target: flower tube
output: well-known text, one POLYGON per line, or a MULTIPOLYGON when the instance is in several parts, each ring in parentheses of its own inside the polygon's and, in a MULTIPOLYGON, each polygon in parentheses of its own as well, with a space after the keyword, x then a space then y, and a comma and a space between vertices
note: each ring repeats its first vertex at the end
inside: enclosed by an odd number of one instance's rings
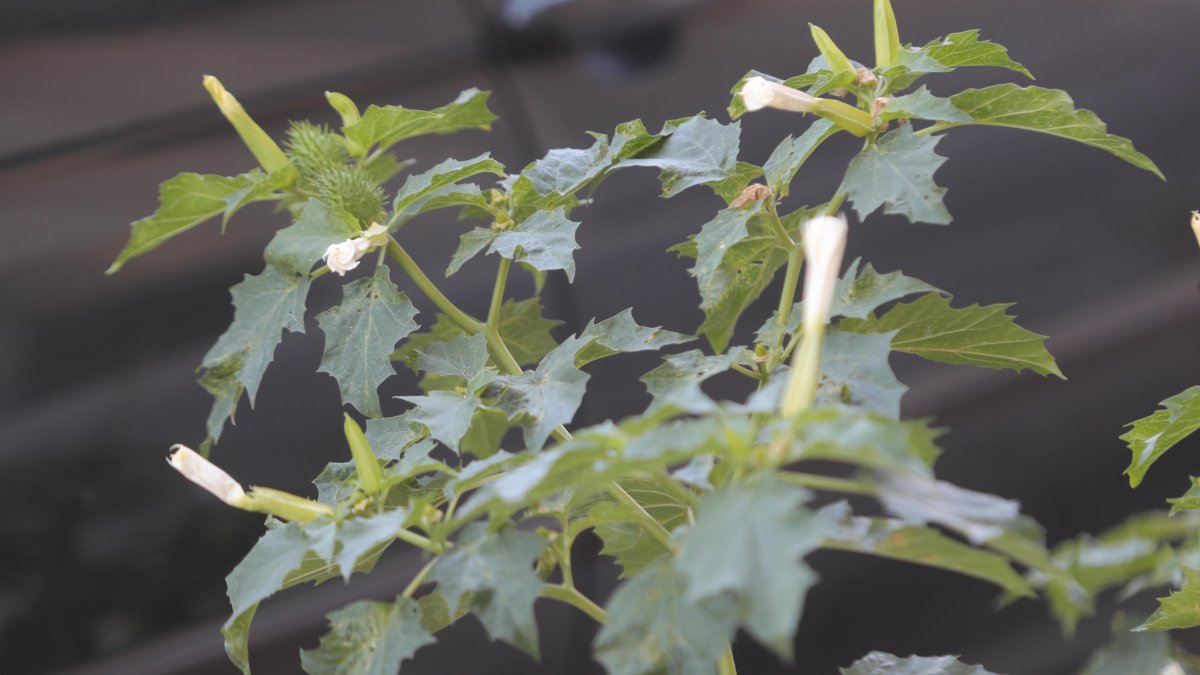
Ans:
POLYGON ((870 115, 864 111, 842 102, 813 96, 804 92, 776 82, 772 82, 760 76, 755 76, 746 80, 739 92, 748 111, 756 111, 769 107, 793 112, 812 113, 833 121, 842 128, 857 136, 863 136, 872 130, 872 120, 870 115))

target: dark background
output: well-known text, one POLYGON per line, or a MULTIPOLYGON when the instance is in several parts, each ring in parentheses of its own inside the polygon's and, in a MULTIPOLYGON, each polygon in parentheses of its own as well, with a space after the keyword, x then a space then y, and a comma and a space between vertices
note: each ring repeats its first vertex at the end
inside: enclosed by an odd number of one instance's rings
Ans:
MULTIPOLYGON (((261 249, 282 221, 261 204, 239 214, 223 237, 210 222, 108 278, 102 272, 123 245, 129 222, 154 210, 157 182, 183 170, 235 174, 253 163, 200 86, 201 74, 215 73, 277 138, 290 118, 335 121, 321 92, 339 90, 359 101, 434 108, 470 85, 494 91, 495 130, 409 141, 399 149, 426 167, 446 156, 464 158, 488 149, 514 170, 554 147, 588 145, 586 135, 640 115, 649 127, 705 109, 723 120, 728 88, 750 67, 785 77, 803 71, 815 52, 805 22, 822 25, 852 57, 870 60, 870 3, 865 0, 580 0, 549 9, 524 28, 504 24, 505 2, 126 0, 11 0, 0 7, 0 490, 0 667, 3 673, 229 673, 217 631, 227 612, 223 578, 261 532, 261 518, 229 510, 179 479, 162 461, 169 444, 200 442, 209 398, 193 381, 200 358, 232 317, 227 288, 261 266, 261 249)), ((1019 499, 1055 540, 1103 528, 1186 490, 1185 473, 1200 471, 1194 439, 1169 454, 1135 493, 1121 476, 1129 454, 1117 439, 1123 423, 1149 413, 1160 400, 1200 381, 1198 263, 1187 212, 1199 206, 1200 5, 1192 0, 986 0, 895 0, 903 41, 918 43, 976 26, 1034 72, 1041 86, 1066 89, 1160 164, 1167 183, 1094 149, 1040 135, 987 127, 955 131, 938 149, 952 159, 937 175, 957 222, 948 229, 879 216, 852 228, 849 252, 955 292, 956 304, 1014 302, 1022 325, 1046 335, 1069 381, 892 359, 909 392, 904 411, 950 428, 940 474, 965 486, 1019 499)), ((1070 673, 1106 633, 1111 602, 1070 641, 1061 637, 1042 604, 1026 601, 996 612, 994 588, 949 574, 846 554, 821 553, 811 559, 825 581, 811 593, 797 641, 798 667, 783 667, 747 639, 735 646, 742 673, 828 673, 872 649, 925 654, 959 653, 1000 673, 1070 673)), ((704 189, 661 201, 653 171, 629 169, 606 181, 581 217, 577 284, 553 280, 546 313, 567 322, 567 332, 632 305, 640 322, 690 332, 701 322, 688 265, 664 251, 706 222, 720 205, 704 189)), ((302 491, 328 460, 345 460, 334 380, 315 371, 323 341, 311 317, 338 298, 337 283, 317 283, 310 298, 309 333, 285 338, 252 412, 245 406, 214 456, 240 480, 302 491)), ((598 673, 587 655, 593 627, 570 608, 540 607, 544 660, 540 667, 507 645, 491 645, 472 618, 463 621, 404 668, 414 673, 598 673)), ((389 556, 371 576, 285 592, 260 610, 251 638, 257 673, 298 673, 297 646, 313 646, 327 612, 357 597, 390 598, 414 571, 415 556, 389 556)), ((636 377, 657 363, 654 355, 634 355, 596 369, 578 424, 637 412, 647 399, 636 377)), ((432 273, 443 268, 462 226, 436 214, 405 227, 405 242, 432 273)), ((845 140, 822 149, 794 186, 794 204, 827 199, 855 146, 845 140)), ((807 122, 770 110, 743 120, 743 159, 761 163, 781 137, 807 122)), ((467 311, 484 312, 493 269, 475 263, 443 286, 467 311)), ((1012 79, 1007 71, 971 69, 926 79, 935 94, 1012 79)), ((614 571, 602 562, 583 575, 589 593, 603 597, 614 571)), ((412 391, 412 379, 403 374, 385 384, 385 395, 412 391)), ((773 302, 746 315, 742 334, 758 326, 773 302)))

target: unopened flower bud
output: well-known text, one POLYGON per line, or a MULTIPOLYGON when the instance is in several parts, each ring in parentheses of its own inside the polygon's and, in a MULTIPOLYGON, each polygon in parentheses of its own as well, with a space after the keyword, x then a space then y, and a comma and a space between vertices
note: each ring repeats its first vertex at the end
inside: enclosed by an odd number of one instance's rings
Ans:
POLYGON ((770 189, 765 185, 759 183, 755 183, 748 186, 729 204, 729 208, 739 208, 749 203, 763 200, 771 195, 770 189))
POLYGON ((890 97, 879 97, 874 100, 871 113, 872 117, 877 117, 886 107, 890 102, 890 97))
POLYGON ((865 68, 859 68, 856 72, 856 83, 861 87, 875 86, 878 82, 878 78, 872 70, 865 68))
POLYGON ((206 74, 203 79, 203 84, 222 113, 238 133, 247 147, 266 171, 270 173, 280 170, 288 166, 290 162, 285 154, 270 136, 251 118, 233 95, 227 91, 217 78, 206 74))
POLYGON ((378 248, 387 244, 389 237, 388 229, 383 225, 379 223, 372 223, 371 226, 362 232, 361 237, 367 239, 371 248, 378 248))
POLYGON ((757 111, 767 107, 796 112, 816 114, 836 123, 843 129, 857 136, 863 136, 872 130, 872 121, 869 114, 843 102, 815 97, 804 92, 766 79, 760 76, 755 76, 746 80, 739 92, 748 111, 757 111))
POLYGON ((1192 215, 1191 224, 1194 232, 1197 239, 1198 244, 1200 244, 1200 211, 1192 211, 1192 215))
POLYGON ((231 476, 204 457, 187 446, 179 444, 172 446, 167 462, 190 481, 200 486, 229 505, 239 508, 247 508, 248 498, 242 487, 231 476))
POLYGON ((351 452, 358 474, 360 484, 365 492, 369 495, 377 495, 383 490, 384 476, 379 461, 361 428, 347 412, 344 416, 344 434, 351 452))
POLYGON ((844 216, 821 215, 808 221, 802 226, 805 251, 805 275, 803 293, 804 326, 823 325, 828 322, 828 317, 843 255, 848 231, 847 221, 844 216))

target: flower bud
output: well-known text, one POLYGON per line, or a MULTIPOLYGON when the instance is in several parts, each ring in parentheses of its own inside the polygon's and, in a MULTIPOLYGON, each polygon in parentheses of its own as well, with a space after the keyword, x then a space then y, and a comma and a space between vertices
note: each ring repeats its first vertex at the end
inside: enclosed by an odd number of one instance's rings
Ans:
POLYGON ((844 251, 848 230, 847 222, 844 216, 832 216, 822 215, 807 221, 802 227, 805 250, 805 273, 803 293, 804 326, 823 325, 828 322, 828 317, 844 251))
POLYGON ((837 46, 825 31, 819 27, 810 23, 810 30, 813 39, 829 66, 830 71, 836 74, 849 70, 853 71, 854 67, 848 58, 837 46))
POLYGON ((1200 244, 1200 211, 1192 211, 1191 225, 1197 239, 1198 244, 1200 244))
POLYGON ((356 105, 350 98, 338 92, 326 91, 325 95, 328 102, 341 117, 343 126, 350 126, 360 121, 361 117, 360 113, 356 105))
POLYGON ((756 111, 768 107, 795 112, 813 113, 837 123, 841 128, 857 136, 863 136, 872 130, 872 120, 869 114, 864 111, 842 102, 812 96, 802 91, 773 82, 759 76, 755 76, 746 80, 739 92, 748 111, 756 111))
POLYGON ((859 68, 856 72, 856 82, 859 87, 874 87, 878 82, 878 78, 872 70, 865 68, 859 68))
POLYGON ((763 200, 767 198, 771 195, 770 189, 765 185, 759 183, 755 183, 748 186, 733 200, 729 203, 729 208, 739 208, 749 203, 763 200))
POLYGON ((877 117, 886 107, 890 102, 890 97, 877 97, 872 104, 871 115, 873 117, 877 117))
POLYGON ((344 434, 349 446, 358 474, 360 485, 368 495, 377 495, 382 491, 384 478, 378 459, 369 444, 361 428, 349 414, 344 414, 344 434))
POLYGON ((204 75, 203 84, 223 114, 239 134, 245 144, 265 170, 270 174, 289 166, 288 158, 275 142, 246 112, 234 96, 225 89, 218 79, 210 75, 204 75))
POLYGON ((874 0, 874 37, 877 68, 888 68, 894 65, 899 56, 901 48, 895 16, 890 0, 874 0))
POLYGON ((322 257, 329 269, 340 276, 344 276, 346 272, 353 270, 357 267, 361 258, 371 247, 370 240, 364 237, 358 237, 328 246, 322 257))
POLYGON ((389 237, 389 231, 385 226, 379 223, 372 223, 367 229, 362 232, 361 237, 367 240, 371 248, 378 248, 387 244, 389 237))
POLYGON ((284 491, 258 486, 253 486, 248 496, 249 502, 247 510, 268 514, 287 521, 305 523, 318 517, 333 515, 333 509, 325 504, 304 498, 284 491))
POLYGON ((167 462, 190 481, 200 486, 231 506, 244 509, 248 507, 249 500, 242 487, 231 476, 204 457, 187 446, 179 444, 172 446, 167 462))

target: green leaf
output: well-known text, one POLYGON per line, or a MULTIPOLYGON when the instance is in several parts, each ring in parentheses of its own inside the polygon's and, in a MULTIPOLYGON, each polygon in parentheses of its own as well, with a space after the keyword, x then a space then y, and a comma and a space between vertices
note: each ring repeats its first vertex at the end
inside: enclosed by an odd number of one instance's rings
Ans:
POLYGON ((1188 478, 1191 482, 1191 486, 1184 495, 1178 498, 1173 498, 1166 500, 1172 505, 1170 513, 1172 515, 1182 512, 1189 511, 1200 511, 1200 478, 1193 476, 1188 478))
POLYGON ((820 144, 841 130, 832 122, 823 118, 817 120, 802 134, 797 139, 789 135, 775 149, 762 167, 767 179, 767 185, 778 202, 788 195, 791 182, 798 171, 820 144))
POLYGON ((445 273, 446 278, 453 275, 465 264, 489 246, 497 238, 497 231, 487 228, 477 227, 464 233, 460 237, 460 243, 453 255, 445 273))
POLYGON ((1160 605, 1145 622, 1134 630, 1139 631, 1157 631, 1190 628, 1200 625, 1200 570, 1184 569, 1185 580, 1182 587, 1168 596, 1157 599, 1160 605))
POLYGON ((258 169, 254 169, 237 177, 244 180, 244 184, 239 188, 225 197, 226 206, 222 220, 222 232, 224 230, 232 216, 244 207, 254 202, 281 198, 274 192, 286 187, 294 181, 296 176, 294 167, 288 166, 281 170, 268 174, 258 169))
POLYGON ((705 225, 694 239, 696 250, 696 263, 689 271, 697 280, 706 319, 697 332, 706 335, 715 350, 721 353, 728 345, 738 319, 747 307, 756 300, 771 282, 780 267, 786 263, 788 254, 780 245, 776 234, 764 221, 766 217, 754 208, 724 209, 711 221, 705 225))
MULTIPOLYGON (((522 301, 506 300, 501 308, 498 330, 510 352, 520 365, 525 366, 536 364, 557 345, 551 333, 554 328, 561 325, 561 321, 546 319, 541 314, 542 309, 539 298, 530 298, 522 301)), ((416 371, 416 352, 434 342, 447 340, 463 333, 461 329, 443 314, 439 314, 430 331, 412 334, 405 344, 392 355, 393 360, 402 360, 416 371)))
POLYGON ((708 356, 698 349, 666 356, 663 363, 640 378, 654 399, 653 409, 673 407, 685 412, 695 414, 704 414, 715 409, 715 403, 701 390, 700 385, 709 378, 729 370, 733 364, 748 360, 745 348, 736 348, 724 354, 708 356))
POLYGON ((1120 437, 1129 447, 1133 454, 1132 464, 1124 471, 1129 477, 1131 487, 1137 487, 1142 481, 1150 466, 1168 450, 1200 428, 1200 386, 1194 386, 1161 402, 1162 409, 1130 424, 1131 429, 1120 437))
POLYGON ((371 277, 359 279, 343 287, 343 298, 341 303, 317 316, 318 323, 325 335, 325 348, 318 371, 327 373, 337 379, 343 402, 353 406, 366 416, 376 418, 382 415, 377 389, 384 381, 396 373, 389 357, 398 342, 419 327, 414 318, 418 311, 390 279, 388 266, 380 263, 371 277))
POLYGON ((505 375, 496 379, 499 394, 495 406, 523 427, 526 447, 533 451, 540 450, 551 433, 556 427, 570 423, 582 401, 590 376, 575 366, 576 353, 586 344, 581 338, 572 336, 545 356, 534 371, 526 371, 519 375, 505 375))
POLYGON ((396 675, 403 661, 410 658, 422 647, 437 641, 422 625, 422 614, 417 601, 404 597, 397 597, 393 603, 362 601, 356 602, 328 615, 331 630, 322 637, 318 648, 311 650, 301 650, 301 666, 309 675, 396 675))
POLYGON ((685 343, 694 340, 694 337, 664 330, 660 327, 649 328, 638 325, 633 318, 631 309, 626 309, 618 314, 598 323, 592 319, 580 334, 580 339, 589 341, 576 355, 576 366, 581 367, 587 363, 620 353, 657 350, 667 346, 685 343))
MULTIPOLYGON (((231 288, 235 312, 232 324, 202 359, 202 368, 225 374, 236 365, 237 372, 236 379, 247 391, 252 405, 266 368, 273 359, 275 349, 282 339, 282 330, 299 333, 304 331, 303 314, 310 283, 308 279, 286 274, 269 265, 258 275, 246 275, 242 281, 231 288)), ((216 405, 222 410, 233 409, 226 398, 218 397, 216 405)), ((228 374, 221 377, 227 384, 228 374)), ((228 393, 229 389, 223 387, 222 391, 228 393)), ((210 416, 210 429, 214 420, 210 416)))
POLYGON ((974 66, 991 66, 1005 68, 1022 74, 1034 80, 1032 75, 1024 66, 1010 58, 1006 48, 998 44, 987 41, 979 41, 979 29, 965 31, 951 34, 940 40, 932 41, 919 50, 942 65, 951 68, 974 66))
POLYGON ((609 675, 648 675, 662 673, 696 675, 715 675, 717 662, 734 630, 737 619, 737 609, 732 598, 723 595, 696 604, 685 600, 686 580, 674 568, 669 559, 664 559, 643 570, 618 587, 607 604, 609 619, 597 636, 594 647, 594 657, 603 664, 609 675))
POLYGON ((730 485, 704 498, 699 505, 699 517, 684 538, 676 566, 687 582, 686 601, 694 602, 732 592, 740 605, 740 621, 749 633, 785 660, 791 661, 793 655, 792 638, 801 616, 807 591, 817 580, 817 576, 803 561, 803 557, 817 548, 827 534, 828 522, 802 506, 811 495, 801 488, 771 481, 754 484, 730 485))
POLYGON ((699 115, 682 121, 665 125, 659 136, 667 137, 661 143, 652 146, 633 157, 624 159, 617 163, 616 167, 643 166, 659 168, 664 197, 671 197, 692 186, 721 181, 735 172, 740 138, 740 125, 736 122, 727 126, 699 115))
POLYGON ((421 348, 416 355, 416 367, 425 372, 437 375, 453 377, 468 384, 469 389, 474 390, 490 381, 486 336, 482 332, 472 336, 461 334, 445 341, 434 342, 421 348))
POLYGON ((152 215, 132 223, 130 237, 124 248, 105 273, 112 274, 120 270, 128 261, 160 246, 173 237, 225 211, 229 205, 226 200, 248 186, 251 181, 248 174, 232 177, 207 174, 183 173, 165 181, 159 187, 159 206, 152 215))
POLYGON ((426 426, 430 436, 439 441, 457 453, 459 449, 460 441, 470 428, 475 411, 482 402, 473 392, 441 391, 432 391, 426 396, 402 396, 397 398, 412 403, 415 407, 406 414, 411 419, 426 426))
POLYGON ((950 306, 950 300, 932 292, 911 303, 898 304, 881 317, 861 320, 844 320, 837 325, 841 330, 858 333, 880 333, 897 331, 891 342, 893 350, 914 354, 930 360, 952 364, 1020 370, 1028 369, 1041 375, 1052 375, 1065 379, 1054 359, 1044 347, 1045 337, 1020 328, 1006 312, 1012 304, 976 305, 956 309, 950 306))
POLYGON ((567 219, 564 207, 560 207, 554 211, 538 211, 511 229, 502 232, 495 236, 489 247, 489 253, 497 253, 505 258, 524 263, 543 271, 564 270, 569 280, 573 282, 575 270, 574 251, 579 248, 574 235, 580 223, 567 219))
POLYGON ((237 406, 244 388, 238 379, 243 363, 243 354, 239 353, 214 361, 200 377, 198 383, 213 396, 214 400, 206 422, 207 438, 205 442, 205 448, 219 440, 226 420, 234 419, 237 406))
POLYGON ((1074 140, 1110 153, 1165 180, 1162 173, 1150 158, 1135 150, 1133 144, 1127 139, 1107 133, 1106 125, 1090 110, 1075 110, 1073 100, 1066 92, 1036 87, 1020 87, 1011 83, 979 89, 969 89, 950 98, 954 105, 971 117, 973 121, 968 123, 1006 126, 1041 132, 1074 140))
MULTIPOLYGON (((866 518, 845 515, 824 545, 829 548, 864 554, 941 569, 976 578, 1000 586, 1009 596, 1030 597, 1034 595, 1029 583, 1002 557, 964 544, 933 529, 884 518, 866 518)), ((829 516, 845 510, 843 503, 840 509, 829 507, 824 511, 829 516)))
MULTIPOLYGON (((639 523, 632 507, 605 497, 597 502, 588 510, 585 523, 593 527, 603 543, 601 554, 614 558, 622 570, 620 577, 625 578, 632 576, 669 553, 660 542, 646 532, 645 528, 639 523)), ((669 532, 687 523, 689 505, 665 489, 655 480, 631 480, 620 481, 621 486, 658 522, 669 532)))
POLYGON ((878 117, 882 120, 891 120, 903 118, 915 118, 940 122, 965 122, 971 120, 970 116, 959 109, 948 99, 934 96, 924 86, 909 94, 891 98, 878 117))
POLYGON ((282 527, 267 531, 226 579, 233 614, 222 629, 227 653, 231 661, 240 668, 245 675, 250 673, 247 642, 250 623, 259 603, 283 588, 289 575, 300 566, 309 547, 309 543, 299 525, 291 523, 282 527))
POLYGON ((358 143, 367 150, 378 143, 378 151, 385 150, 396 143, 406 139, 425 134, 444 134, 466 129, 479 129, 490 130, 491 124, 496 118, 487 108, 488 93, 473 88, 465 90, 450 104, 428 111, 409 109, 399 106, 369 106, 357 123, 343 127, 343 134, 349 139, 358 143))
MULTIPOLYGON (((539 195, 552 197, 551 204, 558 199, 569 196, 586 187, 614 163, 614 156, 606 136, 592 133, 595 142, 587 149, 563 148, 552 149, 542 158, 532 163, 523 170, 521 175, 529 180, 532 187, 539 195)), ((613 151, 619 152, 625 137, 618 132, 614 137, 613 151)))
POLYGON ((843 404, 882 414, 895 419, 899 419, 901 398, 908 388, 896 378, 889 364, 889 355, 894 346, 892 334, 858 335, 834 328, 827 331, 821 355, 821 374, 816 393, 816 400, 819 405, 843 404))
POLYGON ((1194 669, 1186 669, 1174 658, 1175 648, 1169 634, 1158 632, 1130 632, 1125 625, 1114 624, 1110 642, 1092 655, 1079 675, 1129 675, 1133 673, 1144 673, 1160 675, 1194 675, 1194 669))
POLYGON ((935 480, 927 475, 897 472, 888 476, 879 489, 878 499, 887 512, 907 522, 922 524, 938 524, 957 532, 976 545, 981 545, 1021 525, 1019 506, 1017 502, 992 495, 965 489, 944 481, 935 480))
POLYGON ((329 246, 358 236, 362 231, 348 218, 315 198, 306 202, 295 223, 276 232, 264 251, 264 256, 270 264, 292 274, 307 276, 315 263, 320 260, 329 246))
POLYGON ((864 219, 882 206, 885 213, 903 215, 911 222, 924 222, 934 224, 949 224, 952 219, 943 202, 945 190, 934 183, 933 176, 946 158, 936 154, 934 148, 940 140, 939 136, 917 136, 909 124, 883 135, 853 158, 848 166, 842 187, 847 193, 860 219, 864 219))
POLYGON ((455 606, 466 593, 473 593, 470 606, 493 640, 504 640, 536 657, 539 653, 537 628, 532 607, 544 584, 534 572, 533 563, 546 545, 546 541, 531 533, 510 529, 490 534, 486 523, 475 522, 464 528, 454 548, 440 558, 430 572, 429 579, 437 583, 449 606, 455 606))
POLYGON ((939 433, 920 421, 901 421, 876 414, 843 407, 811 409, 796 420, 789 460, 822 460, 853 464, 873 469, 901 471, 927 475, 940 452, 934 442, 939 433))
POLYGON ((399 415, 385 418, 371 419, 366 421, 365 435, 377 457, 383 460, 398 460, 407 448, 425 436, 420 423, 416 422, 406 415, 399 415))
POLYGON ((339 546, 332 560, 337 566, 346 582, 364 557, 381 545, 389 543, 394 540, 398 531, 402 529, 410 514, 404 509, 399 508, 370 516, 352 518, 338 524, 335 540, 339 546))
POLYGON ((978 666, 964 664, 953 656, 927 657, 912 656, 904 658, 881 652, 872 652, 847 668, 840 669, 841 675, 996 675, 978 666))
POLYGON ((408 176, 396 195, 393 204, 397 225, 402 224, 413 217, 436 206, 448 206, 456 204, 485 204, 483 198, 476 186, 459 186, 454 184, 469 177, 483 173, 504 176, 504 167, 486 152, 469 160, 448 159, 422 173, 408 176), (465 195, 457 199, 448 199, 448 195, 465 195))

